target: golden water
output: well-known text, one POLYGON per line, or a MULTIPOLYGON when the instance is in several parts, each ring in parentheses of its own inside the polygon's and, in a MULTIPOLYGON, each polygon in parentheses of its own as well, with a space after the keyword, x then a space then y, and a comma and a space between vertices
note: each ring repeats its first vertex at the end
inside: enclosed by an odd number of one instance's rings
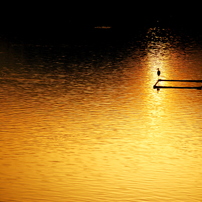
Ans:
POLYGON ((62 47, 12 44, 8 46, 4 41, 1 42, 0 65, 0 149, 0 201, 11 201, 15 202, 28 201, 73 202, 136 201, 160 202, 167 201, 198 202, 202 200, 202 91, 190 89, 161 89, 158 93, 153 87, 157 79, 156 69, 160 67, 162 79, 202 79, 202 49, 193 39, 186 41, 170 31, 157 28, 150 28, 144 35, 141 42, 135 42, 126 45, 115 52, 112 46, 106 51, 90 50, 87 54, 82 46, 78 46, 79 51, 73 55, 67 45, 62 47))

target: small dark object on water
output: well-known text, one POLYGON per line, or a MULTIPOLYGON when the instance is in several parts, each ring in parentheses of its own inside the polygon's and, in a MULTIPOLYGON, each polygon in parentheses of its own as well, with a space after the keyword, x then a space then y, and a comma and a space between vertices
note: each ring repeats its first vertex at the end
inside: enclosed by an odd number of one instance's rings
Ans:
POLYGON ((158 77, 159 77, 161 73, 158 67, 157 71, 158 69, 157 73, 158 77))

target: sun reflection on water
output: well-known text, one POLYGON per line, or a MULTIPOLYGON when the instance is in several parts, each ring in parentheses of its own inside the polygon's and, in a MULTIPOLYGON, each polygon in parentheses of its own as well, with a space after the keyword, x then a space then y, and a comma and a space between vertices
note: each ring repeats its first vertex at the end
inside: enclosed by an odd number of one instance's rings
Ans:
MULTIPOLYGON (((119 62, 109 62, 109 55, 101 61, 99 56, 97 65, 88 58, 87 63, 78 64, 79 68, 74 64, 74 68, 71 73, 64 70, 58 73, 63 67, 57 62, 57 71, 48 72, 29 61, 30 54, 25 60, 35 74, 24 75, 24 71, 29 67, 21 64, 21 69, 13 62, 13 69, 19 70, 15 77, 0 77, 2 84, 0 91, 1 109, 0 108, 1 134, 1 167, 0 186, 2 201, 22 201, 28 198, 36 200, 72 201, 191 201, 195 198, 200 200, 202 187, 201 178, 201 160, 202 156, 201 143, 201 95, 198 91, 162 90, 157 93, 153 86, 158 78, 156 72, 159 67, 161 71, 161 78, 180 78, 190 76, 189 72, 181 71, 184 67, 182 51, 176 47, 175 39, 170 30, 158 28, 150 28, 146 35, 146 48, 142 50, 133 48, 128 58, 123 50, 119 53, 119 62), (101 66, 101 70, 96 66, 101 66)), ((52 64, 51 58, 47 65, 44 61, 44 66, 52 64)), ((58 54, 60 61, 65 58, 58 54)), ((43 61, 43 56, 37 55, 43 61)))

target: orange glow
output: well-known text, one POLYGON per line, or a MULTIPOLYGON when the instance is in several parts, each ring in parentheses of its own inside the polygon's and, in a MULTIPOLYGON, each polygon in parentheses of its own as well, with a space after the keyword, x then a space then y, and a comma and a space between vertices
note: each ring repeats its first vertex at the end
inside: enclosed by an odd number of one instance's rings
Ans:
MULTIPOLYGON (((189 90, 185 91, 172 89, 168 90, 161 90, 157 93, 152 87, 157 80, 156 68, 161 68, 161 79, 183 79, 189 77, 191 72, 179 48, 175 47, 168 37, 163 35, 160 29, 154 28, 148 31, 147 38, 148 44, 141 57, 137 49, 132 50, 128 56, 120 50, 118 62, 109 58, 109 53, 106 60, 109 67, 105 63, 99 62, 104 67, 100 71, 89 59, 77 69, 78 78, 67 73, 43 72, 35 69, 35 63, 32 70, 37 78, 23 80, 17 79, 25 74, 23 69, 13 76, 1 77, 0 99, 1 103, 0 114, 1 129, 0 154, 0 195, 2 201, 37 201, 37 200, 66 202, 83 201, 180 201, 188 202, 202 199, 201 169, 202 165, 201 132, 201 113, 202 97, 201 92, 189 90), (87 66, 93 74, 86 74, 83 70, 87 66), (184 67, 188 71, 182 71, 184 67)), ((13 62, 13 69, 18 69, 17 65, 13 62)), ((29 61, 30 54, 24 61, 29 61)), ((58 70, 62 67, 57 62, 58 70)))
POLYGON ((96 29, 111 29, 111 26, 95 26, 97 27, 93 27, 96 29))

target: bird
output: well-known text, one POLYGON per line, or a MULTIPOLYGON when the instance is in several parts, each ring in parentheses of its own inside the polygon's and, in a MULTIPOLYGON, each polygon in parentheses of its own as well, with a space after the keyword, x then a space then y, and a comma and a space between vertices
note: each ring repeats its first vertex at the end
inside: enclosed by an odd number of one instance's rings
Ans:
POLYGON ((161 72, 158 67, 157 69, 158 71, 157 72, 158 78, 160 76, 161 72))

